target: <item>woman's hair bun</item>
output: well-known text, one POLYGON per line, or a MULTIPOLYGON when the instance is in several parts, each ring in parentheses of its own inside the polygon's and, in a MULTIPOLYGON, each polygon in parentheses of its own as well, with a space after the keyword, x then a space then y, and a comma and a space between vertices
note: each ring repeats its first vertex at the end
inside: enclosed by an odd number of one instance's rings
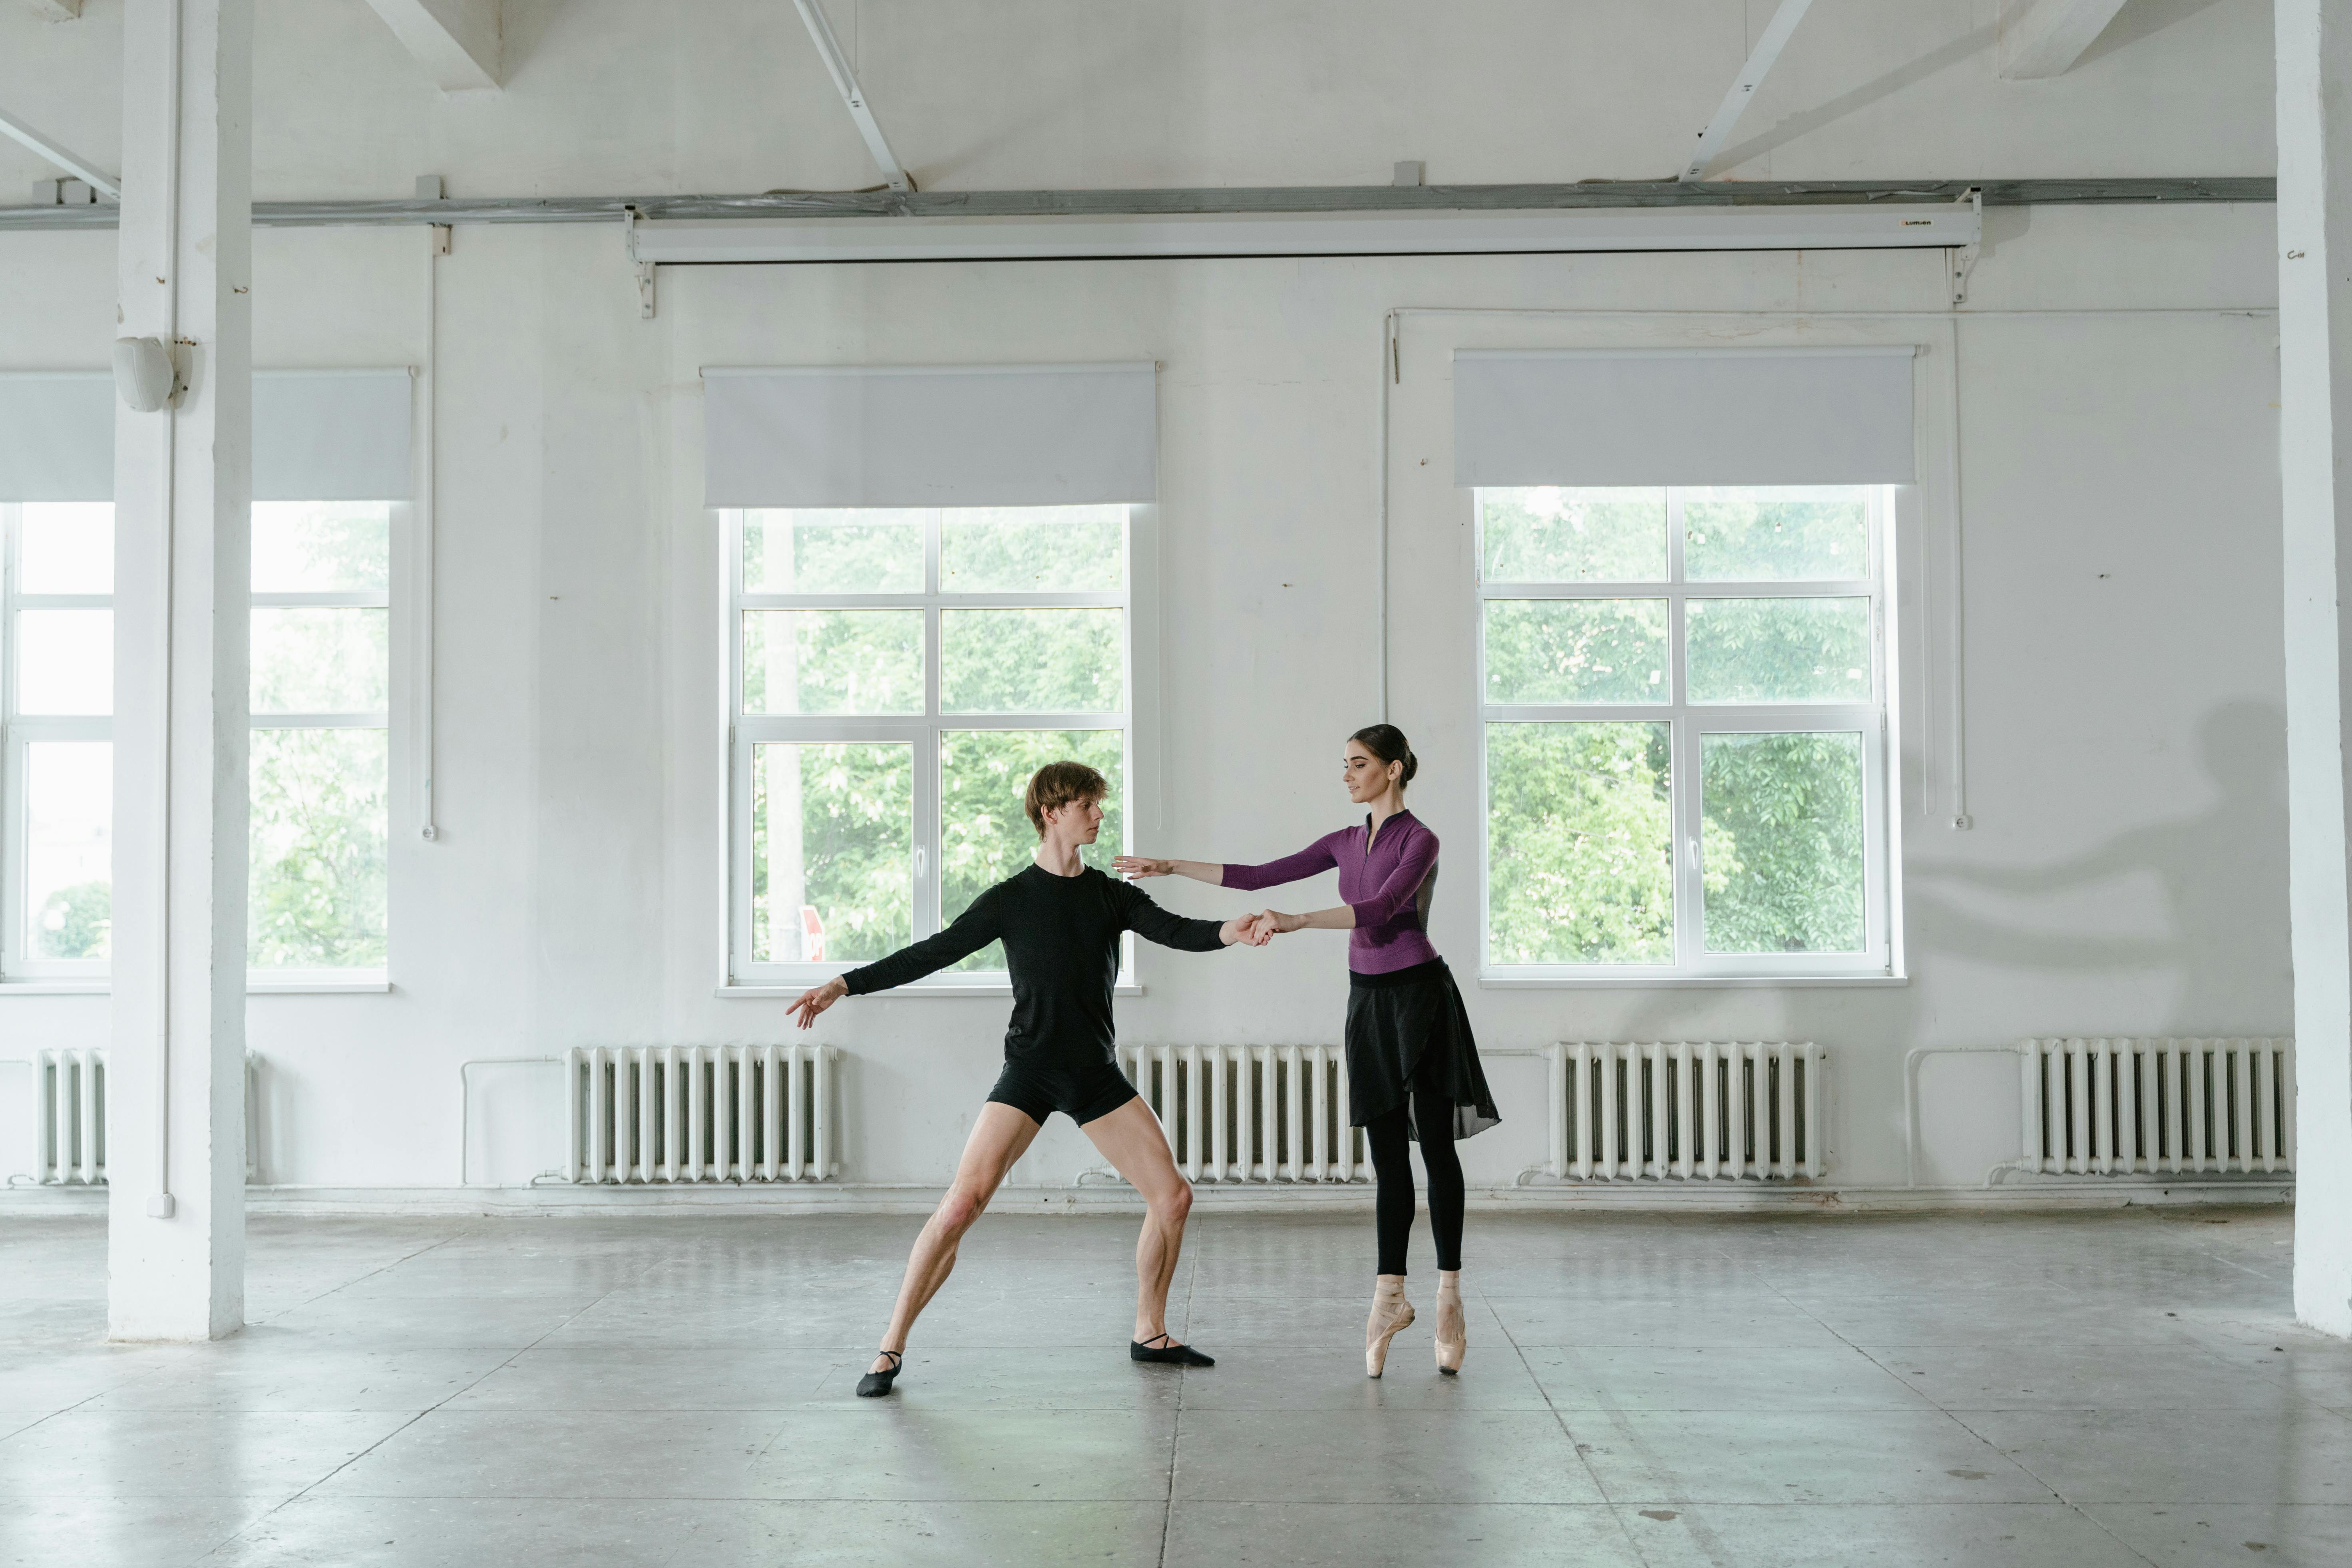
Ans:
POLYGON ((1418 765, 1417 755, 1408 748, 1404 761, 1404 766, 1402 782, 1408 784, 1412 780, 1417 773, 1418 765))

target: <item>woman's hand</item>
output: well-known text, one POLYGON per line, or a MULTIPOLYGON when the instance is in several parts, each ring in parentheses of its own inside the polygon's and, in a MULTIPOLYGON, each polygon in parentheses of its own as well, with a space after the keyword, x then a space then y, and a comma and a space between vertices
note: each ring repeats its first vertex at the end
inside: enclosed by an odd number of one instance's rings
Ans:
POLYGON ((1159 859, 1129 855, 1123 855, 1114 858, 1113 868, 1122 876, 1129 879, 1139 879, 1168 876, 1175 873, 1175 862, 1168 859, 1159 859))
POLYGON ((1257 918, 1265 924, 1269 934, 1287 934, 1307 928, 1307 917, 1268 910, 1261 913, 1257 918))
POLYGON ((805 1029, 811 1027, 816 1016, 827 1009, 847 994, 845 983, 842 977, 836 976, 817 986, 810 989, 790 1005, 790 1010, 799 1028, 805 1029))

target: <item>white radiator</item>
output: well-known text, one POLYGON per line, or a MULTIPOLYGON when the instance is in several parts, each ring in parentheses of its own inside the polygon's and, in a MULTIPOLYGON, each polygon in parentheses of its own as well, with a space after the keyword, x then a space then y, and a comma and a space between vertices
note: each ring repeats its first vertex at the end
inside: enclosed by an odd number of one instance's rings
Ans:
POLYGON ((1790 1181, 1817 1179, 1823 1170, 1825 1053, 1813 1043, 1579 1043, 1550 1046, 1549 1173, 1556 1179, 1790 1181))
POLYGON ((2273 1173, 2294 1171, 2294 1088, 2293 1042, 2283 1038, 2049 1038, 2021 1041, 2023 1143, 2019 1167, 2030 1172, 2091 1173, 2273 1173))
POLYGON ((685 1047, 573 1047, 567 1054, 562 1090, 569 1135, 568 1178, 576 1183, 686 1183, 821 1181, 839 1174, 837 1138, 832 1112, 839 1048, 816 1045, 685 1047))
POLYGON ((1118 1063, 1161 1122, 1179 1166, 1190 1180, 1226 1183, 1344 1183, 1370 1179, 1361 1132, 1348 1122, 1348 1078, 1342 1048, 1321 1046, 1120 1046, 1117 1047, 1118 1063))
MULTIPOLYGON (((33 1056, 35 1181, 46 1184, 98 1185, 107 1181, 107 1049, 39 1049, 33 1056)), ((245 1089, 246 1174, 249 1182, 259 1178, 254 1131, 258 1124, 259 1057, 247 1051, 245 1089)))

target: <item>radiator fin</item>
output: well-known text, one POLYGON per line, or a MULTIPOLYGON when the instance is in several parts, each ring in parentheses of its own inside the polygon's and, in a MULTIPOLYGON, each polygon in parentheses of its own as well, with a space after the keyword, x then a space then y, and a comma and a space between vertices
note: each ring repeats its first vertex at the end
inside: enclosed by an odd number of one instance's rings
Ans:
POLYGON ((1823 1172, 1825 1052, 1811 1042, 1692 1043, 1576 1043, 1549 1047, 1549 1173, 1560 1180, 1811 1181, 1823 1172))
MULTIPOLYGON (((41 1184, 99 1185, 107 1183, 108 1048, 41 1049, 33 1054, 34 1179, 41 1184)), ((245 1088, 246 1177, 249 1183, 260 1179, 255 1130, 258 1125, 260 1057, 247 1051, 245 1088)))
POLYGON ((562 1091, 569 1135, 568 1179, 582 1184, 810 1182, 835 1178, 840 1171, 834 1107, 839 1048, 817 1046, 573 1047, 567 1053, 562 1091))
POLYGON ((1118 1047, 1118 1062, 1162 1124, 1178 1165, 1191 1181, 1226 1184, 1339 1184, 1369 1180, 1370 1173, 1361 1131, 1348 1124, 1349 1082, 1343 1049, 1326 1046, 1121 1046, 1118 1047))
POLYGON ((2023 1144, 2020 1163, 2029 1172, 2105 1174, 2272 1173, 2294 1170, 2294 1042, 2286 1038, 2053 1037, 2021 1042, 2023 1144))

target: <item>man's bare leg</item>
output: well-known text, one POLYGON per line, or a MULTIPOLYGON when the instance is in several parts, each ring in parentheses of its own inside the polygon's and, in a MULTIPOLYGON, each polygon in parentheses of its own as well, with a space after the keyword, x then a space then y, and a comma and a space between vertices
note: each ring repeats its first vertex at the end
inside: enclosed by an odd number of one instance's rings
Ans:
POLYGON ((1139 1289, 1134 1339, 1139 1343, 1164 1337, 1167 1298, 1181 1252, 1183 1233, 1192 1197, 1191 1187, 1176 1168, 1161 1126, 1139 1096, 1111 1112, 1084 1125, 1082 1129, 1118 1172, 1145 1198, 1148 1207, 1137 1250, 1139 1289))
MULTIPOLYGON (((885 1352, 903 1352, 915 1320, 953 1271, 961 1237, 982 1215, 998 1185, 1040 1131, 1040 1124, 1009 1105, 992 1101, 982 1105, 950 1186, 913 1247, 890 1323, 881 1343, 885 1352)), ((878 1354, 869 1372, 890 1372, 894 1363, 878 1354)))

